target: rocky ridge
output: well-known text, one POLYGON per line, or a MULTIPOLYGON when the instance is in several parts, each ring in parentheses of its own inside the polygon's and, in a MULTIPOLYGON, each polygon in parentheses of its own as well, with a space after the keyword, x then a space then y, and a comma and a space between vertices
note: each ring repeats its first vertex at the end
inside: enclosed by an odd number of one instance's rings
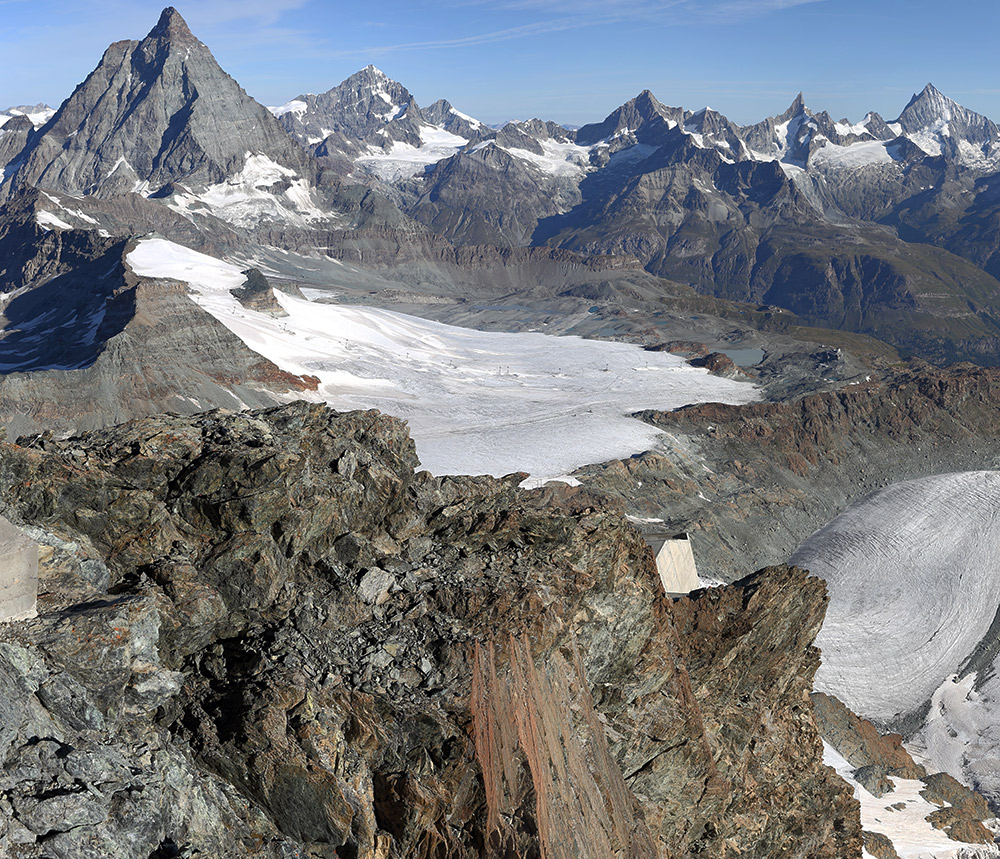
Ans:
POLYGON ((374 856, 842 856, 860 853, 861 836, 850 791, 822 764, 807 691, 819 657, 809 643, 823 619, 823 584, 792 568, 769 568, 736 585, 670 604, 660 593, 648 549, 618 510, 580 489, 517 490, 513 479, 435 478, 414 471, 414 450, 400 422, 371 413, 338 414, 300 403, 260 412, 153 418, 60 442, 40 438, 0 448, 4 512, 44 545, 39 618, 3 629, 0 665, 12 694, 4 697, 1 842, 9 855, 66 857, 82 855, 374 856))
MULTIPOLYGON (((964 364, 941 370, 920 363, 898 366, 833 390, 799 397, 791 401, 730 407, 713 404, 689 407, 673 412, 642 412, 642 417, 667 433, 659 449, 625 460, 582 469, 576 475, 594 490, 609 492, 625 501, 631 514, 644 519, 663 520, 654 526, 670 533, 689 531, 704 574, 732 580, 745 562, 758 566, 784 561, 806 537, 855 501, 889 484, 942 471, 993 469, 1000 463, 999 413, 1000 377, 996 370, 964 364)), ((827 358, 835 363, 838 355, 831 349, 827 358)))

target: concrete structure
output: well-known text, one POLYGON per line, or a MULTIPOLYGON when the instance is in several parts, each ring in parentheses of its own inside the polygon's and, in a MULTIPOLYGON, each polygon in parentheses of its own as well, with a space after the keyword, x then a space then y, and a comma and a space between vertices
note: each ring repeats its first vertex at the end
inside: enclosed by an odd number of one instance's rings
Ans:
POLYGON ((0 517, 0 621, 29 619, 36 616, 36 603, 38 584, 38 545, 5 518, 0 517))
POLYGON ((675 595, 684 594, 701 587, 688 534, 682 533, 669 538, 649 540, 656 556, 657 568, 665 593, 675 595))

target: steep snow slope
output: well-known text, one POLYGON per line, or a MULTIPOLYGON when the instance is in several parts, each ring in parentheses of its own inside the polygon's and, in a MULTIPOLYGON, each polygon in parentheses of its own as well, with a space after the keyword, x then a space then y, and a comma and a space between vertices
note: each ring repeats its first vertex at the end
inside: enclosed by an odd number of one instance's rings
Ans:
POLYGON ((245 282, 237 267, 161 239, 146 239, 129 255, 128 260, 136 274, 187 281, 196 292, 193 299, 258 352, 289 372, 318 376, 321 385, 315 397, 341 409, 376 408, 408 419, 422 464, 434 473, 489 473, 500 475, 519 470, 530 472, 535 483, 563 475, 581 465, 630 455, 653 447, 658 431, 625 415, 640 408, 668 409, 695 402, 718 401, 741 403, 757 398, 752 385, 725 380, 693 368, 669 353, 647 353, 632 345, 532 334, 487 333, 431 322, 384 310, 314 303, 276 293, 288 317, 277 319, 244 309, 228 291, 245 282))
POLYGON ((834 694, 860 715, 884 722, 913 713, 929 700, 937 688, 964 664, 988 630, 1000 604, 1000 576, 996 575, 996 560, 1000 555, 1000 472, 990 471, 940 475, 893 485, 857 503, 807 540, 793 555, 790 561, 827 580, 830 593, 828 615, 816 642, 824 657, 816 679, 816 689, 834 694))

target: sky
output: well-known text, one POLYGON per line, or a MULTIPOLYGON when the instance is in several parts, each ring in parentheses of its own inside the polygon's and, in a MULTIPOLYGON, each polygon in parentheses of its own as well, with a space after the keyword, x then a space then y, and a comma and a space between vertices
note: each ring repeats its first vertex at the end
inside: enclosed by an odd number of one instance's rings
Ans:
MULTIPOLYGON (((446 97, 455 107, 488 123, 536 117, 577 126, 598 120, 646 88, 668 105, 697 109, 708 105, 744 125, 783 111, 801 89, 810 108, 858 121, 871 109, 892 120, 928 81, 964 105, 1000 122, 1000 75, 993 45, 1000 20, 999 0, 704 0, 469 0, 346 2, 320 0, 175 0, 179 12, 224 68, 258 101, 277 106, 304 92, 323 92, 371 62, 408 88, 421 106, 446 97)), ((0 106, 44 102, 56 107, 94 67, 111 41, 142 38, 155 24, 163 3, 140 0, 0 0, 0 106)))

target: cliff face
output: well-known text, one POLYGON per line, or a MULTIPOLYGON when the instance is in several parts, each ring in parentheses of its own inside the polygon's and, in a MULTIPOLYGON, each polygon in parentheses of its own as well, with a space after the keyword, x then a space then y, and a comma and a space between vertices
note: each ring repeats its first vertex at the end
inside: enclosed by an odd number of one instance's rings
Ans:
POLYGON ((823 766, 807 693, 818 660, 810 644, 825 612, 824 585, 793 568, 772 568, 733 586, 672 604, 661 595, 650 553, 618 509, 577 488, 522 492, 514 479, 436 478, 415 471, 414 449, 401 422, 371 412, 340 414, 299 403, 262 412, 151 418, 61 442, 43 439, 0 448, 4 510, 42 544, 40 617, 0 631, 0 852, 14 856, 249 856, 262 857, 683 856, 835 857, 860 854, 860 822, 849 789, 823 766))
POLYGON ((805 538, 857 500, 887 485, 940 472, 993 469, 1000 453, 1000 372, 962 363, 943 370, 915 364, 886 376, 785 402, 757 403, 741 406, 705 404, 669 412, 645 411, 638 415, 666 433, 662 447, 633 459, 582 468, 580 474, 590 488, 623 498, 637 516, 664 519, 664 532, 690 531, 701 572, 731 581, 750 569, 786 560, 805 538))

